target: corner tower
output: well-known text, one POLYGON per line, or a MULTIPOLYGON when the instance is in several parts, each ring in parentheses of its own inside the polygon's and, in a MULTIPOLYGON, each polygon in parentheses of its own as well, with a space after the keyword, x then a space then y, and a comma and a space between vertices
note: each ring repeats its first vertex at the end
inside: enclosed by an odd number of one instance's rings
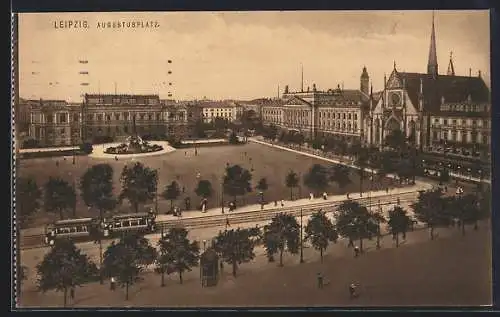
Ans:
POLYGON ((364 66, 362 72, 360 79, 360 91, 364 93, 365 95, 369 95, 369 76, 367 71, 366 66, 364 66))

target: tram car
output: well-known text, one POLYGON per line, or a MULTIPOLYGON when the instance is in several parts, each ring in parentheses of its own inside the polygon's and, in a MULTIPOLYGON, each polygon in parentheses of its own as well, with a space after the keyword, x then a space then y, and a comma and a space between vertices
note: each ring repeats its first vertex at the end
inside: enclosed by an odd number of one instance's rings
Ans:
POLYGON ((57 221, 50 225, 45 228, 45 244, 50 245, 54 245, 56 239, 61 238, 70 238, 76 241, 81 241, 90 240, 93 233, 97 231, 99 227, 99 223, 97 219, 93 218, 79 218, 77 219, 73 219, 63 220, 57 221))
POLYGON ((109 219, 105 225, 108 232, 108 236, 116 237, 126 232, 130 232, 151 233, 155 231, 156 229, 155 214, 149 212, 147 213, 136 213, 116 215, 109 219))

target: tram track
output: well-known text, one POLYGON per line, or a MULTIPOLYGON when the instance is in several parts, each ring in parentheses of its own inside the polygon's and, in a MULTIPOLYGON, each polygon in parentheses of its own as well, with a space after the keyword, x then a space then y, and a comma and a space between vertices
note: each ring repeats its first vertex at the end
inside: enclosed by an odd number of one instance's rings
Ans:
MULTIPOLYGON (((332 202, 327 200, 302 206, 281 207, 250 211, 220 214, 195 217, 180 218, 172 220, 163 220, 157 221, 157 233, 161 232, 162 228, 165 231, 174 227, 181 226, 190 229, 196 229, 211 228, 220 226, 225 227, 227 219, 231 225, 252 222, 270 221, 276 215, 282 213, 287 213, 296 217, 300 217, 301 211, 303 216, 308 216, 320 209, 327 212, 333 212, 344 200, 332 202)), ((397 194, 390 194, 371 197, 367 196, 353 199, 351 199, 365 206, 379 206, 404 202, 413 201, 418 195, 418 191, 408 191, 397 194)), ((24 250, 44 247, 44 234, 31 235, 21 236, 20 243, 20 248, 24 250)))

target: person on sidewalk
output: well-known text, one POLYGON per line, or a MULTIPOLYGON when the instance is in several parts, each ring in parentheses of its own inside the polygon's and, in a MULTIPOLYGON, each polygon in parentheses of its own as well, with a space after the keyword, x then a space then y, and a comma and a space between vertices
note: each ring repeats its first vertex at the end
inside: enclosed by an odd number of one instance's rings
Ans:
POLYGON ((314 197, 314 194, 311 192, 309 196, 309 198, 311 201, 314 197))
POLYGON ((72 287, 70 289, 70 297, 72 304, 74 303, 75 293, 75 289, 76 288, 72 287))
POLYGON ((110 282, 110 290, 113 291, 116 289, 116 281, 114 277, 111 277, 110 282))
POLYGON ((229 227, 231 227, 229 220, 228 216, 227 218, 226 216, 226 229, 229 227))
POLYGON ((284 207, 284 200, 281 200, 281 207, 284 207))
POLYGON ((354 256, 357 257, 359 256, 360 252, 360 250, 358 246, 355 246, 354 249, 354 256))
POLYGON ((352 299, 358 297, 357 290, 356 292, 357 286, 355 283, 351 283, 349 286, 349 291, 351 300, 352 299))
POLYGON ((317 275, 317 284, 319 289, 322 289, 324 285, 324 281, 323 276, 321 272, 318 272, 317 275))
POLYGON ((323 199, 326 200, 327 200, 327 193, 325 192, 323 192, 323 199))

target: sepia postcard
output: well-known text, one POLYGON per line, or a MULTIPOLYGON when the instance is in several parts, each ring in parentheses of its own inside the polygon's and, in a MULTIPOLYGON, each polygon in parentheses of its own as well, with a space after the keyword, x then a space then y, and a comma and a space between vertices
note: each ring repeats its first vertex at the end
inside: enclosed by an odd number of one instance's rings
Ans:
POLYGON ((14 260, 15 302, 16 308, 140 308, 307 307, 488 306, 492 305, 490 16, 488 10, 434 11, 324 11, 15 13, 12 34, 14 180, 13 234, 16 252, 14 260))

